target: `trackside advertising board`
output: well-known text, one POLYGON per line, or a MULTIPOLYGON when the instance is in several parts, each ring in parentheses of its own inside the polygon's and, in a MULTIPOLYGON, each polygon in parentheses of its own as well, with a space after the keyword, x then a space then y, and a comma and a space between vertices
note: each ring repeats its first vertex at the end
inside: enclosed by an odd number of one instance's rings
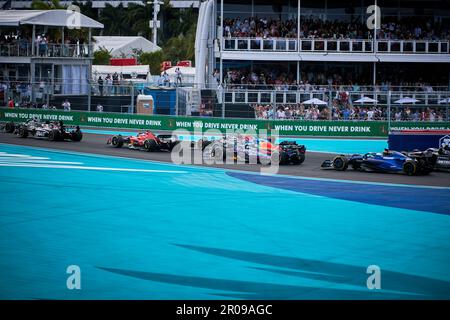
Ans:
MULTIPOLYGON (((228 130, 258 131, 264 129, 270 131, 277 130, 280 135, 305 136, 343 136, 366 137, 386 137, 388 133, 388 124, 384 121, 317 121, 287 120, 281 121, 275 120, 231 119, 188 117, 157 116, 110 113, 84 112, 68 112, 53 110, 27 109, 16 109, 0 108, 0 121, 22 122, 35 117, 45 121, 57 121, 61 120, 66 124, 85 126, 117 128, 161 130, 169 130, 184 129, 191 132, 196 131, 217 130, 224 133, 228 130)), ((391 122, 391 129, 401 130, 406 129, 450 129, 450 122, 403 122, 399 123, 391 122)))

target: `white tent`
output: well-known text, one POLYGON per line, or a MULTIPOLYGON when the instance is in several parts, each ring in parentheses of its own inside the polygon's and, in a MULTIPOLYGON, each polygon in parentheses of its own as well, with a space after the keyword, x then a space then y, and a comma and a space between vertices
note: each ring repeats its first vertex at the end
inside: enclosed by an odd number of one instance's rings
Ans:
POLYGON ((394 103, 399 104, 414 103, 419 102, 421 101, 414 98, 406 97, 405 97, 403 98, 402 98, 398 100, 394 101, 394 103))
POLYGON ((92 65, 92 74, 94 79, 97 79, 101 75, 103 79, 109 74, 111 75, 115 73, 122 73, 127 80, 132 80, 136 79, 144 81, 150 79, 150 69, 149 65, 120 66, 102 65, 92 65))
POLYGON ((308 100, 301 103, 308 105, 312 104, 319 105, 327 105, 327 103, 326 102, 316 98, 315 98, 308 100))
POLYGON ((103 50, 110 51, 112 56, 119 58, 124 57, 124 58, 133 56, 133 49, 140 50, 144 52, 154 52, 162 49, 143 37, 137 36, 94 36, 94 51, 103 50))
POLYGON ((355 101, 355 103, 374 103, 378 102, 378 100, 370 98, 371 97, 362 97, 362 98, 355 101))
POLYGON ((447 98, 443 99, 437 102, 440 104, 449 104, 450 102, 450 98, 447 98))
POLYGON ((13 26, 11 27, 22 25, 40 25, 47 26, 93 28, 97 28, 102 29, 104 25, 76 11, 64 10, 0 10, 0 26, 13 26))

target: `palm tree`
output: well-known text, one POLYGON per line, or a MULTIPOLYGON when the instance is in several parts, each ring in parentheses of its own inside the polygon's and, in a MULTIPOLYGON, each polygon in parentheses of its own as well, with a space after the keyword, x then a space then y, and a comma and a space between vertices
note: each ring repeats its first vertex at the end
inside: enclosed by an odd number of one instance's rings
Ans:
POLYGON ((33 0, 31 5, 31 9, 40 10, 46 10, 61 9, 65 9, 65 6, 61 5, 59 0, 52 0, 48 1, 38 0, 33 0))
POLYGON ((114 35, 118 36, 129 35, 131 34, 131 30, 130 26, 126 22, 126 11, 121 2, 116 8, 109 4, 106 4, 104 9, 100 13, 100 22, 104 24, 103 35, 114 35))
POLYGON ((125 23, 131 27, 132 33, 134 35, 140 35, 146 37, 150 37, 151 33, 149 25, 149 21, 153 18, 153 10, 151 5, 144 3, 143 5, 133 4, 129 3, 128 8, 125 19, 125 23))

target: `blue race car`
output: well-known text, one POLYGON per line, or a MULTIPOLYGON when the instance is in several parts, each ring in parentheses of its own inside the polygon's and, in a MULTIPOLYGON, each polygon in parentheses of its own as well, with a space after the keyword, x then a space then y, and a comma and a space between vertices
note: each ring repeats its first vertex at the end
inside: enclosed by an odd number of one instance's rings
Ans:
POLYGON ((350 156, 342 155, 337 156, 332 160, 326 160, 321 164, 322 169, 332 169, 340 171, 345 171, 350 166, 355 170, 371 172, 394 173, 403 173, 409 175, 426 175, 433 171, 434 167, 435 159, 425 154, 407 155, 396 151, 386 150, 382 153, 367 153, 363 155, 359 154, 355 154, 350 156))

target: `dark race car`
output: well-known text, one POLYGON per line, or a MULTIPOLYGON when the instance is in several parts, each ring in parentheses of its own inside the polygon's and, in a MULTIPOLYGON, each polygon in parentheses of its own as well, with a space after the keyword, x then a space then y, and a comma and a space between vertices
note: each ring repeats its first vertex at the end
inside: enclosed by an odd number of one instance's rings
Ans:
POLYGON ((77 142, 81 141, 83 136, 79 126, 65 126, 62 121, 56 122, 42 122, 37 119, 31 119, 23 123, 15 126, 14 131, 15 134, 22 138, 26 138, 30 136, 37 138, 47 139, 51 141, 60 141, 69 140, 77 142))
POLYGON ((136 136, 129 136, 125 137, 121 135, 116 135, 107 140, 107 144, 112 146, 116 148, 120 148, 125 145, 130 149, 144 150, 149 152, 158 151, 170 151, 180 142, 176 135, 156 135, 149 131, 145 131, 137 134, 136 136))
POLYGON ((321 166, 324 169, 332 169, 340 171, 346 171, 350 165, 355 170, 386 173, 403 173, 409 175, 423 175, 428 174, 434 170, 434 161, 431 155, 420 154, 414 155, 408 155, 396 151, 386 150, 382 153, 367 153, 363 155, 359 154, 349 155, 350 156, 342 155, 337 156, 332 160, 325 160, 321 166))
POLYGON ((203 144, 204 159, 213 159, 226 161, 229 156, 233 161, 237 161, 247 163, 259 163, 268 165, 272 163, 276 156, 278 164, 291 164, 298 165, 304 162, 305 158, 306 148, 304 145, 299 145, 295 142, 291 141, 283 141, 278 144, 271 143, 269 140, 250 136, 231 135, 223 139, 212 141, 205 141, 203 144))
POLYGON ((429 158, 434 166, 434 170, 441 171, 450 172, 450 147, 448 146, 438 148, 429 148, 423 151, 415 150, 411 152, 405 153, 408 157, 421 157, 421 156, 429 158))

